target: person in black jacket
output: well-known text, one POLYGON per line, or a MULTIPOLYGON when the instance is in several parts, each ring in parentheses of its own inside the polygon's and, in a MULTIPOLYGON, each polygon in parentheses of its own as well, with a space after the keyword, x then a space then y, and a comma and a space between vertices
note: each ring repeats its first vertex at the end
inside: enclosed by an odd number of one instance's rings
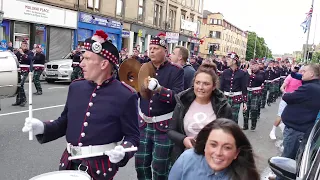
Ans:
POLYGON ((185 149, 189 149, 193 147, 194 139, 202 128, 211 122, 218 118, 225 118, 232 119, 232 112, 231 108, 226 99, 224 95, 221 91, 217 89, 218 84, 218 78, 215 72, 215 66, 212 64, 202 64, 199 68, 195 74, 194 82, 193 87, 186 90, 182 92, 175 96, 177 103, 173 115, 172 120, 169 121, 169 129, 167 133, 169 137, 175 144, 171 155, 173 162, 182 154, 185 149))
POLYGON ((37 91, 37 92, 33 93, 36 95, 42 95, 42 89, 40 81, 40 77, 44 69, 45 60, 45 56, 42 52, 40 45, 36 45, 36 50, 35 54, 33 58, 33 63, 34 73, 33 80, 35 87, 37 91))
POLYGON ((311 64, 304 67, 304 71, 302 72, 302 76, 303 84, 298 89, 291 93, 285 93, 282 98, 287 104, 281 116, 283 122, 286 126, 283 133, 284 137, 283 144, 284 148, 282 156, 288 158, 295 159, 299 145, 300 140, 307 136, 310 132, 315 123, 316 118, 320 108, 320 98, 319 94, 320 90, 320 79, 319 81, 320 73, 320 64, 311 64))

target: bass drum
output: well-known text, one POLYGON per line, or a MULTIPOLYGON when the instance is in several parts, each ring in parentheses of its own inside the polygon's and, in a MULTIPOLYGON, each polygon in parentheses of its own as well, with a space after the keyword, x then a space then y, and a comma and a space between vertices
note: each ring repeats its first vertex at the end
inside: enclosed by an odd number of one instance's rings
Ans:
POLYGON ((10 51, 1 51, 0 54, 0 99, 7 97, 11 97, 16 95, 18 87, 19 79, 20 72, 19 63, 16 56, 10 51))
POLYGON ((32 178, 29 180, 91 180, 91 177, 86 173, 81 171, 71 170, 64 170, 62 171, 56 171, 48 173, 43 174, 32 178))

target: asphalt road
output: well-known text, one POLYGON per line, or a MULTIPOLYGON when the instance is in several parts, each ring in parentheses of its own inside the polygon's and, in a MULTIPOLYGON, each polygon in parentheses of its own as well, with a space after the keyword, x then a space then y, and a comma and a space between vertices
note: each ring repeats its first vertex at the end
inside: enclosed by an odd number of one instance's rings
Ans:
MULTIPOLYGON (((28 106, 24 107, 12 107, 11 104, 15 101, 14 97, 1 100, 2 111, 0 111, 0 157, 1 161, 0 166, 0 179, 21 180, 26 180, 38 175, 48 172, 57 171, 60 157, 66 145, 65 137, 41 146, 36 140, 28 141, 28 135, 21 132, 25 119, 28 115, 28 106)), ((275 144, 279 144, 279 141, 273 141, 269 139, 269 133, 276 115, 278 102, 272 105, 272 106, 262 110, 261 118, 258 123, 257 128, 255 132, 247 131, 245 132, 253 146, 259 171, 260 171, 263 180, 269 172, 267 162, 268 158, 279 155, 279 151, 275 144)), ((33 101, 34 117, 44 121, 47 120, 56 119, 62 111, 66 98, 68 90, 68 83, 51 84, 43 83, 43 96, 34 96, 33 101)), ((134 160, 132 159, 125 168, 121 168, 115 178, 115 180, 136 180, 136 175, 134 165, 134 160)), ((277 136, 281 137, 280 132, 277 130, 277 136)), ((240 116, 240 122, 242 126, 242 116, 240 116)))

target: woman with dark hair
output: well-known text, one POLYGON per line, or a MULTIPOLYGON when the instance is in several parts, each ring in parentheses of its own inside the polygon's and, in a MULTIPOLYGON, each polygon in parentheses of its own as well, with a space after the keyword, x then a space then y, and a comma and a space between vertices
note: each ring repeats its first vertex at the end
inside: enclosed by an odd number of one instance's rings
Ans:
POLYGON ((180 93, 175 97, 177 103, 173 115, 172 120, 169 121, 169 128, 167 132, 168 136, 175 144, 172 153, 172 160, 174 161, 182 154, 185 149, 189 149, 193 147, 194 138, 196 137, 199 132, 204 126, 218 118, 224 117, 225 118, 232 118, 232 113, 231 108, 226 99, 224 95, 221 91, 217 89, 218 82, 218 78, 216 74, 217 69, 214 64, 202 64, 196 72, 193 82, 193 87, 190 88, 180 93))
POLYGON ((194 180, 196 179, 203 180, 260 180, 260 176, 257 170, 255 163, 252 146, 247 138, 238 125, 233 121, 228 119, 220 118, 206 125, 199 133, 196 139, 194 149, 190 149, 185 151, 174 164, 169 175, 169 180, 194 180))

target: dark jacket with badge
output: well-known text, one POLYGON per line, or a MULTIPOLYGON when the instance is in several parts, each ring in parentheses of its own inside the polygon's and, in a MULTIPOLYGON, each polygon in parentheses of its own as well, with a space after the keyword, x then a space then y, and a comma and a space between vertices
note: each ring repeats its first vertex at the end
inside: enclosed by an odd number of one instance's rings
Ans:
MULTIPOLYGON (((174 161, 184 152, 185 148, 183 143, 183 139, 187 137, 184 129, 184 118, 191 104, 195 100, 196 96, 194 92, 194 88, 190 88, 174 96, 177 102, 176 106, 174 110, 173 116, 171 121, 169 121, 169 129, 167 133, 169 137, 175 144, 172 153, 172 160, 174 161)), ((232 109, 228 103, 226 98, 221 90, 215 89, 211 95, 211 99, 212 107, 218 119, 219 118, 223 118, 232 119, 232 109)))
MULTIPOLYGON (((160 93, 156 93, 149 99, 140 98, 140 105, 141 111, 145 116, 152 117, 158 116, 173 112, 176 105, 176 101, 174 96, 183 90, 184 86, 184 72, 181 66, 175 64, 168 61, 165 61, 160 67, 155 69, 156 74, 154 78, 156 78, 159 82, 162 87, 160 93)), ((160 122, 154 123, 157 130, 164 132, 166 132, 168 128, 168 123, 169 119, 160 122)), ((146 127, 147 123, 140 117, 139 124, 141 129, 144 129, 146 127)))
MULTIPOLYGON (((100 85, 90 81, 84 80, 77 80, 71 83, 65 106, 63 111, 60 117, 54 121, 48 121, 44 123, 44 134, 36 136, 40 143, 46 143, 57 139, 61 137, 65 136, 67 142, 74 146, 88 146, 103 145, 122 141, 122 145, 126 148, 132 146, 139 147, 140 134, 138 124, 138 94, 127 85, 120 82, 112 77, 100 85)), ((135 154, 130 152, 125 154, 124 159, 118 163, 114 164, 110 162, 108 156, 103 156, 85 159, 81 160, 88 168, 88 173, 95 179, 111 179, 117 172, 119 167, 125 166, 129 160, 135 154), (102 172, 97 174, 97 170, 102 172), (102 175, 106 173, 105 177, 102 175)), ((71 169, 71 163, 67 158, 71 155, 65 150, 60 160, 60 170, 71 169)))

